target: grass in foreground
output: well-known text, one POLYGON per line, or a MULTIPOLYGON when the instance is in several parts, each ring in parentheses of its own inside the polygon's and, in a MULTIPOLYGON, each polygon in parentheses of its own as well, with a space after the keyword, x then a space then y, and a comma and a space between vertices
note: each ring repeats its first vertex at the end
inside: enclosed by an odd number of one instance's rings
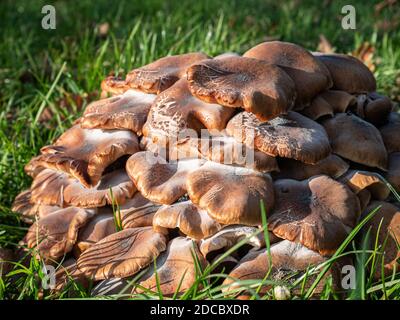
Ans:
MULTIPOLYGON (((382 1, 373 1, 373 5, 360 1, 351 1, 357 12, 357 30, 342 30, 340 24, 342 6, 349 3, 342 1, 287 1, 278 4, 274 1, 190 1, 176 0, 165 2, 160 0, 111 2, 103 0, 97 1, 53 1, 57 11, 57 30, 41 30, 41 8, 50 1, 13 1, 7 0, 0 3, 0 215, 0 246, 13 247, 25 234, 28 226, 9 210, 15 196, 30 185, 30 179, 23 171, 24 164, 39 151, 40 147, 49 143, 69 127, 89 101, 98 98, 99 86, 102 79, 110 73, 123 74, 133 68, 150 62, 164 55, 196 51, 203 51, 210 55, 228 51, 243 52, 252 46, 268 39, 278 39, 297 43, 311 50, 317 50, 320 34, 324 35, 339 52, 352 52, 367 42, 373 49, 373 62, 379 90, 398 102, 400 98, 400 30, 398 24, 400 17, 400 7, 387 7, 379 10, 374 5, 382 1)), ((358 266, 360 273, 364 275, 362 289, 351 294, 351 298, 388 299, 399 298, 399 278, 395 276, 374 283, 371 277, 372 272, 363 271, 366 263, 378 263, 382 248, 364 253, 352 242, 352 251, 360 257, 358 266)), ((38 278, 41 274, 41 261, 32 260, 28 268, 18 266, 16 271, 22 275, 17 282, 6 277, 0 280, 0 297, 18 299, 39 298, 38 278)), ((222 298, 218 290, 205 285, 205 280, 217 277, 200 270, 198 284, 181 298, 222 298)), ((328 284, 321 298, 333 298, 328 284)), ((77 287, 80 297, 90 298, 89 293, 77 287)), ((272 290, 263 297, 255 298, 274 298, 272 290)), ((148 293, 149 297, 159 297, 158 293, 148 293)), ((45 293, 44 298, 51 298, 50 293, 45 293)), ((253 283, 254 288, 260 287, 260 283, 253 283)), ((298 297, 309 297, 306 292, 298 297)))

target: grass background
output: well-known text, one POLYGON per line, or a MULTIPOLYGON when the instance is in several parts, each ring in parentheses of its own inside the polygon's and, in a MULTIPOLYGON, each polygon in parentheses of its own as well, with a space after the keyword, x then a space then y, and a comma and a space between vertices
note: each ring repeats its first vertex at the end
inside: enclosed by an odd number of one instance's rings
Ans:
POLYGON ((400 102, 400 4, 396 1, 375 1, 367 0, 355 1, 303 0, 281 1, 267 0, 225 1, 221 0, 189 1, 182 0, 110 1, 103 0, 91 1, 83 0, 75 1, 1 0, 0 5, 0 246, 9 247, 18 242, 26 231, 26 226, 9 209, 15 196, 22 190, 29 187, 31 180, 23 171, 24 164, 39 151, 40 147, 49 143, 69 126, 79 115, 79 111, 90 101, 98 98, 101 79, 110 73, 121 74, 166 55, 197 51, 213 55, 228 51, 242 52, 262 41, 276 39, 297 43, 311 50, 316 50, 322 34, 328 39, 337 52, 351 53, 367 41, 374 50, 373 60, 379 91, 388 95, 395 101, 400 102), (57 30, 42 30, 41 25, 41 7, 47 3, 56 6, 57 30), (342 30, 341 25, 341 7, 350 3, 356 8, 357 30, 342 30))

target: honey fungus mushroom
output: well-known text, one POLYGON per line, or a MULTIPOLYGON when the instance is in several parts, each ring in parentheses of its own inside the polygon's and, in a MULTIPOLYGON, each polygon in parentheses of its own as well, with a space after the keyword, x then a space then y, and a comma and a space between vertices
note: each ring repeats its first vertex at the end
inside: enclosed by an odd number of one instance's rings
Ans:
POLYGON ((270 120, 281 114, 287 113, 293 106, 296 94, 295 90, 295 86, 292 80, 283 70, 278 67, 259 60, 241 57, 228 57, 226 58, 206 60, 193 65, 187 69, 187 75, 190 90, 196 97, 209 103, 217 103, 224 106, 231 107, 243 107, 246 111, 251 112, 258 118, 263 121, 270 120))

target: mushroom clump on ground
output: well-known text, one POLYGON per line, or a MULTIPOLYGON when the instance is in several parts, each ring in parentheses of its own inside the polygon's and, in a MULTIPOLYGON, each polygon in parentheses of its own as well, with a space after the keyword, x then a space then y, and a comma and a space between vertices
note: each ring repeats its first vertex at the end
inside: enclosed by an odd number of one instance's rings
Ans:
MULTIPOLYGON (((16 197, 13 208, 25 222, 32 223, 21 245, 48 263, 57 266, 57 291, 71 279, 92 288, 92 295, 108 295, 123 292, 129 296, 160 290, 164 296, 182 294, 196 284, 199 290, 206 284, 221 286, 221 294, 247 298, 254 294, 255 288, 245 284, 256 280, 263 285, 260 294, 275 286, 261 282, 267 276, 278 284, 285 279, 297 280, 313 267, 329 260, 362 218, 377 207, 381 208, 361 232, 373 231, 380 245, 390 244, 382 271, 389 276, 399 265, 400 250, 394 244, 400 242, 400 210, 385 179, 400 190, 400 118, 390 100, 376 92, 376 81, 369 69, 356 59, 347 55, 312 53, 295 44, 274 41, 259 44, 242 55, 229 53, 212 58, 200 52, 166 57, 132 71, 125 78, 107 77, 102 84, 102 99, 89 104, 74 125, 26 165, 26 171, 33 179, 31 187, 16 197), (218 281, 205 277, 199 285, 197 279, 205 269, 221 274, 218 281)), ((337 259, 322 281, 331 276, 335 290, 341 291, 341 260, 337 259)), ((322 291, 323 283, 313 288, 316 294, 322 291)), ((303 285, 311 287, 308 279, 303 285)))

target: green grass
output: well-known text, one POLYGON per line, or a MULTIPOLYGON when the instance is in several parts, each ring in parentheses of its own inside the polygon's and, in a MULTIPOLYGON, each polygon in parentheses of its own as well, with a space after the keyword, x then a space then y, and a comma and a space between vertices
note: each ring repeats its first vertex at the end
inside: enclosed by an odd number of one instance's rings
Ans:
MULTIPOLYGON (((396 101, 400 102, 400 27, 394 23, 400 20, 400 10, 399 6, 376 11, 373 6, 380 1, 351 1, 357 11, 357 30, 343 30, 340 25, 341 9, 348 1, 275 1, 217 1, 152 0, 142 1, 70 1, 2 0, 0 6, 0 246, 13 247, 25 234, 28 226, 9 210, 16 195, 30 185, 31 179, 23 172, 23 167, 31 157, 37 154, 41 146, 48 144, 70 126, 79 115, 80 110, 91 100, 98 98, 101 79, 110 73, 121 74, 166 55, 195 51, 203 51, 212 56, 227 51, 243 52, 252 46, 268 39, 278 39, 298 43, 311 50, 317 50, 320 34, 324 35, 339 52, 351 52, 365 42, 369 42, 375 49, 374 60, 379 91, 388 95, 396 101), (41 30, 42 5, 53 3, 57 11, 57 30, 41 30), (106 35, 99 34, 99 25, 109 23, 109 31, 106 35), (50 114, 47 120, 41 121, 42 110, 50 114), (386 27, 382 27, 383 21, 388 21, 386 27)), ((39 297, 37 275, 41 269, 40 261, 33 260, 28 267, 19 266, 15 270, 21 275, 16 282, 6 278, 0 279, 0 298, 34 299, 39 297)), ((373 281, 370 272, 363 277, 364 285, 361 293, 353 294, 348 297, 375 299, 399 297, 399 277, 393 277, 377 283, 373 281)), ((208 280, 223 275, 214 275, 206 270, 199 270, 199 279, 195 287, 181 298, 193 298, 222 297, 217 289, 207 286, 208 280)), ((366 263, 378 263, 382 248, 378 248, 362 259, 357 268, 363 269, 366 263)), ((251 286, 256 298, 273 298, 272 291, 263 297, 258 296, 257 289, 263 283, 255 282, 243 285, 251 286)), ((88 293, 79 288, 78 296, 89 297, 88 293)), ((332 297, 327 286, 325 297, 332 297)), ((148 297, 158 297, 157 293, 148 293, 148 297)), ((309 297, 310 293, 306 292, 300 298, 309 297)))

